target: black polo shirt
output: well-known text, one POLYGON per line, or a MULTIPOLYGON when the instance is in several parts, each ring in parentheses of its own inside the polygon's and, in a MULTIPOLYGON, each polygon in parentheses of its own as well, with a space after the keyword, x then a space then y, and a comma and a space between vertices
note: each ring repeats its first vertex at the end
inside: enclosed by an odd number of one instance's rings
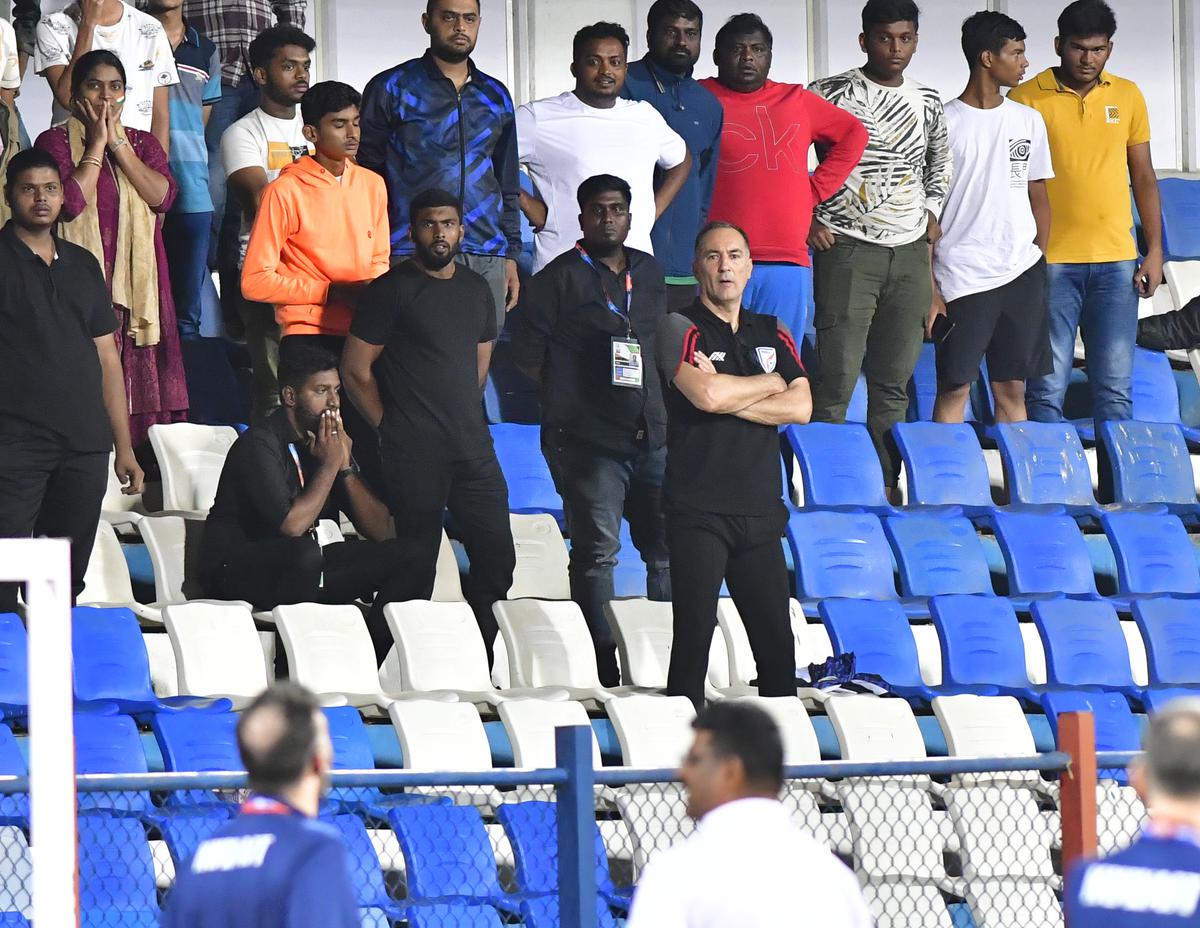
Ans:
MULTIPOLYGON (((682 393, 671 386, 665 391, 668 416, 668 461, 664 488, 667 507, 733 515, 771 515, 782 505, 780 450, 777 427, 751 422, 730 414, 712 414, 697 409, 682 393)), ((659 327, 658 360, 665 381, 671 385, 681 364, 691 363, 697 350, 709 357, 718 373, 745 376, 776 372, 788 383, 805 375, 791 334, 776 317, 741 308, 737 332, 697 300, 681 313, 668 314, 659 327)))
POLYGON ((630 454, 647 444, 654 449, 664 444, 666 420, 661 380, 654 363, 657 326, 666 313, 666 294, 662 268, 652 256, 635 249, 624 249, 632 284, 629 319, 610 310, 605 293, 620 310, 625 311, 626 275, 614 273, 599 259, 590 268, 575 248, 555 258, 533 277, 521 294, 521 322, 512 344, 516 364, 541 382, 542 424, 562 429, 573 437, 618 454, 630 454), (644 368, 642 389, 612 385, 611 338, 624 338, 630 330, 641 346, 644 368))
POLYGON ((498 338, 492 290, 482 276, 459 264, 449 279, 430 277, 412 259, 397 265, 371 283, 357 306, 349 333, 369 344, 384 347, 374 367, 383 405, 382 444, 419 452, 440 460, 467 460, 484 456, 493 447, 483 412, 477 365, 477 345, 498 338))
MULTIPOLYGON (((206 571, 238 556, 240 551, 257 542, 283 537, 280 528, 308 477, 316 472, 319 466, 308 452, 306 441, 295 436, 285 409, 281 408, 273 412, 261 426, 253 426, 239 436, 228 453, 222 469, 215 498, 206 522, 201 554, 201 570, 206 571), (299 458, 298 464, 292 453, 293 448, 299 458)), ((317 519, 338 520, 339 511, 350 511, 340 479, 336 483, 317 519)))
POLYGON ((49 430, 60 437, 68 449, 83 452, 108 452, 113 446, 113 436, 103 400, 102 373, 94 339, 114 333, 118 325, 99 263, 87 250, 55 237, 56 258, 49 266, 16 236, 11 220, 0 231, 0 417, 8 428, 27 426, 49 430))

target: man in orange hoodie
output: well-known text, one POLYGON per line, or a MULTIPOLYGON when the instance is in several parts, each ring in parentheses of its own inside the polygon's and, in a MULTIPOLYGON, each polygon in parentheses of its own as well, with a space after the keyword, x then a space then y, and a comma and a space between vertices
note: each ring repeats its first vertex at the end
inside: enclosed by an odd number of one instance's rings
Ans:
MULTIPOLYGON (((358 294, 365 285, 388 270, 390 250, 386 184, 378 174, 358 166, 353 160, 359 146, 359 93, 344 82, 328 81, 311 86, 300 103, 305 137, 316 151, 287 166, 264 191, 251 234, 242 273, 242 289, 245 299, 273 304, 283 333, 280 345, 281 358, 299 342, 316 343, 340 357, 358 294)), ((355 443, 358 460, 369 483, 379 487, 378 454, 374 431, 347 405, 346 427, 355 443)))

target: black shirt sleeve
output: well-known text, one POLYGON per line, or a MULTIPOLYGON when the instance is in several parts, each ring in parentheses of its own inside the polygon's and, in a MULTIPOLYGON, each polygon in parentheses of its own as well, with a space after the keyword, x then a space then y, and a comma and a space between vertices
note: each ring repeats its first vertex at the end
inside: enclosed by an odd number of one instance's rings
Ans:
POLYGON ((557 280, 553 270, 548 267, 535 274, 524 287, 521 294, 520 314, 511 346, 514 363, 521 370, 533 379, 540 382, 546 356, 548 342, 555 329, 559 307, 557 280))
POLYGON ((798 378, 808 376, 799 357, 798 347, 786 325, 781 321, 777 320, 776 349, 777 359, 776 372, 789 384, 798 378))
POLYGON ((117 319, 99 264, 91 253, 84 253, 79 256, 79 285, 85 294, 84 301, 88 314, 87 324, 90 336, 94 338, 112 334, 118 328, 117 319))
POLYGON ((485 283, 482 288, 486 312, 486 319, 482 334, 479 339, 480 343, 495 341, 499 335, 495 300, 490 287, 485 283))
POLYGON ((393 331, 399 295, 391 274, 389 273, 373 281, 366 289, 359 301, 354 314, 350 329, 350 334, 369 344, 381 346, 386 344, 393 331))
POLYGON ((673 383, 681 363, 690 363, 695 347, 698 330, 686 316, 678 313, 671 313, 666 315, 658 325, 656 336, 657 363, 665 383, 673 383))
MULTIPOLYGON (((255 435, 241 438, 230 451, 224 469, 233 468, 234 485, 240 489, 240 512, 247 521, 254 520, 265 529, 278 530, 290 511, 292 500, 286 477, 286 467, 294 467, 294 462, 282 460, 277 446, 270 435, 255 435)), ((227 477, 223 470, 222 478, 227 477)))

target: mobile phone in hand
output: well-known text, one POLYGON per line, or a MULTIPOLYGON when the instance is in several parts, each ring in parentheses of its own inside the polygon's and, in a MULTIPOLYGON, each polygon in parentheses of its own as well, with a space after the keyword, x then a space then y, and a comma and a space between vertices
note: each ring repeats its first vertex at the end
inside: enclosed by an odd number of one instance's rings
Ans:
POLYGON ((955 327, 955 323, 949 319, 946 315, 939 315, 934 321, 931 330, 931 335, 933 342, 939 344, 943 343, 955 327))

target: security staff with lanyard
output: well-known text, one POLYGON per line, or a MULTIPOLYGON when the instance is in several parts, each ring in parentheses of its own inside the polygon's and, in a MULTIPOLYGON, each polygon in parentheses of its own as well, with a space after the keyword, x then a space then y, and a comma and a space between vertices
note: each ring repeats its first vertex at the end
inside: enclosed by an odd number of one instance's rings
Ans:
POLYGON ((666 463, 665 423, 661 380, 653 363, 656 329, 666 312, 666 291, 661 267, 650 254, 623 245, 630 230, 631 188, 626 181, 610 174, 588 177, 577 190, 583 239, 532 277, 522 297, 521 324, 513 340, 514 360, 542 389, 542 447, 565 506, 572 542, 569 568, 572 597, 585 616, 594 641, 601 683, 610 687, 620 682, 616 651, 603 608, 614 595, 613 576, 619 550, 622 515, 629 520, 632 539, 647 567, 647 596, 660 602, 671 598, 661 493, 666 463))
POLYGON ((668 456, 665 489, 674 623, 667 693, 687 696, 700 708, 721 583, 723 578, 746 626, 758 671, 758 692, 766 697, 796 694, 794 651, 789 618, 787 573, 780 541, 788 519, 782 496, 778 426, 807 422, 812 411, 809 385, 790 332, 776 317, 752 312, 740 303, 752 270, 750 244, 743 230, 729 222, 712 222, 697 236, 694 265, 701 296, 682 313, 670 313, 659 326, 657 353, 662 376, 674 389, 666 390, 668 456))
POLYGON ((360 920, 343 840, 336 827, 316 821, 322 797, 328 788, 333 755, 327 720, 311 693, 295 683, 280 682, 260 694, 241 715, 237 727, 237 742, 252 793, 237 817, 199 845, 169 894, 161 928, 358 928, 360 920))

